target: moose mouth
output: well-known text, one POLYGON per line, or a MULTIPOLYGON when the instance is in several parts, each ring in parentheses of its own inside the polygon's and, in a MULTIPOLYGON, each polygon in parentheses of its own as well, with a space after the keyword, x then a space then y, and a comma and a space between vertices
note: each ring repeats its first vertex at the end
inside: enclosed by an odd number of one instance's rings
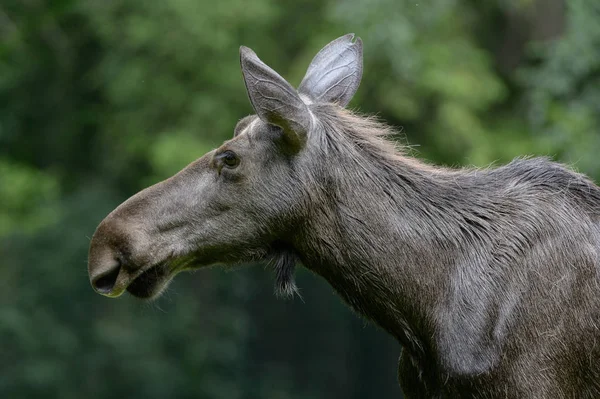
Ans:
POLYGON ((126 288, 129 293, 136 297, 143 299, 149 299, 158 296, 166 287, 172 276, 166 263, 162 263, 154 266, 145 271, 133 280, 126 288))

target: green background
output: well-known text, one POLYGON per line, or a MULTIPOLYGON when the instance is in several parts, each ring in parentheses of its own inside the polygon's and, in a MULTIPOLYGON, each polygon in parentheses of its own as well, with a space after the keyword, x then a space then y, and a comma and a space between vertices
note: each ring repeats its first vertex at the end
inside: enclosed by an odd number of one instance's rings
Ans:
POLYGON ((169 176, 231 136, 236 121, 251 112, 239 69, 238 48, 242 43, 254 49, 260 57, 294 84, 298 84, 314 54, 329 41, 351 31, 361 36, 365 46, 364 79, 351 107, 365 113, 375 113, 399 129, 398 142, 411 147, 413 155, 439 164, 484 166, 505 162, 519 155, 548 155, 596 178, 600 177, 600 2, 593 0, 443 0, 425 2, 417 0, 169 0, 1 0, 0 5, 0 398, 201 398, 246 399, 397 398, 396 365, 400 345, 344 307, 324 281, 301 269, 297 274, 303 300, 280 301, 273 296, 273 273, 259 265, 229 272, 214 268, 179 276, 163 298, 150 304, 127 297, 112 301, 94 294, 87 279, 86 260, 89 240, 101 218, 136 191, 169 176))

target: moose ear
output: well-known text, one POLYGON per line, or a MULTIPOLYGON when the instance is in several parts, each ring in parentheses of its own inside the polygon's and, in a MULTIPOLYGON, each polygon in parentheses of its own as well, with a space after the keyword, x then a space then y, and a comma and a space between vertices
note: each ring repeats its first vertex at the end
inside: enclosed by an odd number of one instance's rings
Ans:
POLYGON ((315 102, 325 102, 336 103, 344 108, 348 104, 358 89, 361 80, 363 67, 362 40, 357 37, 353 43, 354 34, 348 34, 333 41, 327 45, 314 57, 298 90, 299 93, 307 96, 315 102))
POLYGON ((256 113, 264 122, 281 127, 288 138, 294 143, 299 144, 303 143, 310 125, 311 119, 309 110, 296 91, 286 80, 259 59, 257 55, 249 48, 242 46, 240 50, 240 62, 249 98, 256 113))

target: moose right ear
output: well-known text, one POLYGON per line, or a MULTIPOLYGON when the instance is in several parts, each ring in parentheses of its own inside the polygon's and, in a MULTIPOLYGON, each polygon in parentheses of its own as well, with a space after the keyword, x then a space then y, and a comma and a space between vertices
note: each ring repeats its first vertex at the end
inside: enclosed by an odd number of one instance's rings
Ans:
POLYGON ((306 139, 306 135, 310 127, 311 117, 308 108, 291 85, 276 72, 259 59, 257 55, 249 48, 242 46, 240 50, 240 62, 249 98, 256 113, 260 119, 267 123, 281 127, 289 140, 294 144, 302 146, 306 139))
POLYGON ((363 51, 361 39, 357 37, 353 34, 347 34, 333 41, 320 50, 311 63, 298 89, 299 93, 307 96, 316 102, 324 102, 335 103, 343 107, 348 104, 358 89, 362 77, 363 65, 363 51))

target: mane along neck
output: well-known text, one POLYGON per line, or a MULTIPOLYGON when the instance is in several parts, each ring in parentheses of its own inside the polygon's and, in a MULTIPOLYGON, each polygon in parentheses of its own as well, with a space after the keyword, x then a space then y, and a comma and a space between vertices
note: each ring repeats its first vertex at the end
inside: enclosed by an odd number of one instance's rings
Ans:
POLYGON ((409 350, 422 351, 427 344, 417 337, 430 335, 429 314, 433 306, 434 295, 429 295, 433 288, 443 284, 442 273, 423 273, 422 264, 435 265, 441 269, 447 268, 452 256, 448 252, 457 246, 452 240, 453 235, 439 231, 438 225, 451 226, 444 197, 438 194, 445 191, 443 182, 448 172, 426 165, 402 155, 387 138, 393 131, 369 118, 360 118, 348 112, 327 106, 321 106, 314 111, 323 128, 317 133, 319 157, 327 162, 313 179, 321 181, 320 206, 311 208, 306 226, 298 232, 295 245, 305 266, 323 276, 355 310, 376 322, 399 339, 409 350))
POLYGON ((452 170, 432 167, 405 156, 384 138, 391 130, 374 122, 331 107, 318 107, 314 113, 321 124, 310 139, 321 141, 309 158, 321 160, 308 178, 316 189, 314 206, 308 207, 304 223, 295 234, 293 246, 305 266, 324 277, 355 310, 374 321, 398 339, 423 373, 432 373, 434 380, 441 375, 479 375, 492 369, 501 359, 501 348, 509 333, 515 306, 522 297, 513 298, 506 292, 529 293, 531 276, 554 276, 537 281, 541 290, 553 290, 552 283, 564 274, 564 263, 552 255, 559 249, 575 265, 578 244, 588 239, 590 230, 597 226, 600 190, 588 179, 546 159, 517 160, 508 165, 489 170, 452 170), (542 236, 552 250, 539 243, 542 236), (571 226, 566 236, 564 224, 571 226))

